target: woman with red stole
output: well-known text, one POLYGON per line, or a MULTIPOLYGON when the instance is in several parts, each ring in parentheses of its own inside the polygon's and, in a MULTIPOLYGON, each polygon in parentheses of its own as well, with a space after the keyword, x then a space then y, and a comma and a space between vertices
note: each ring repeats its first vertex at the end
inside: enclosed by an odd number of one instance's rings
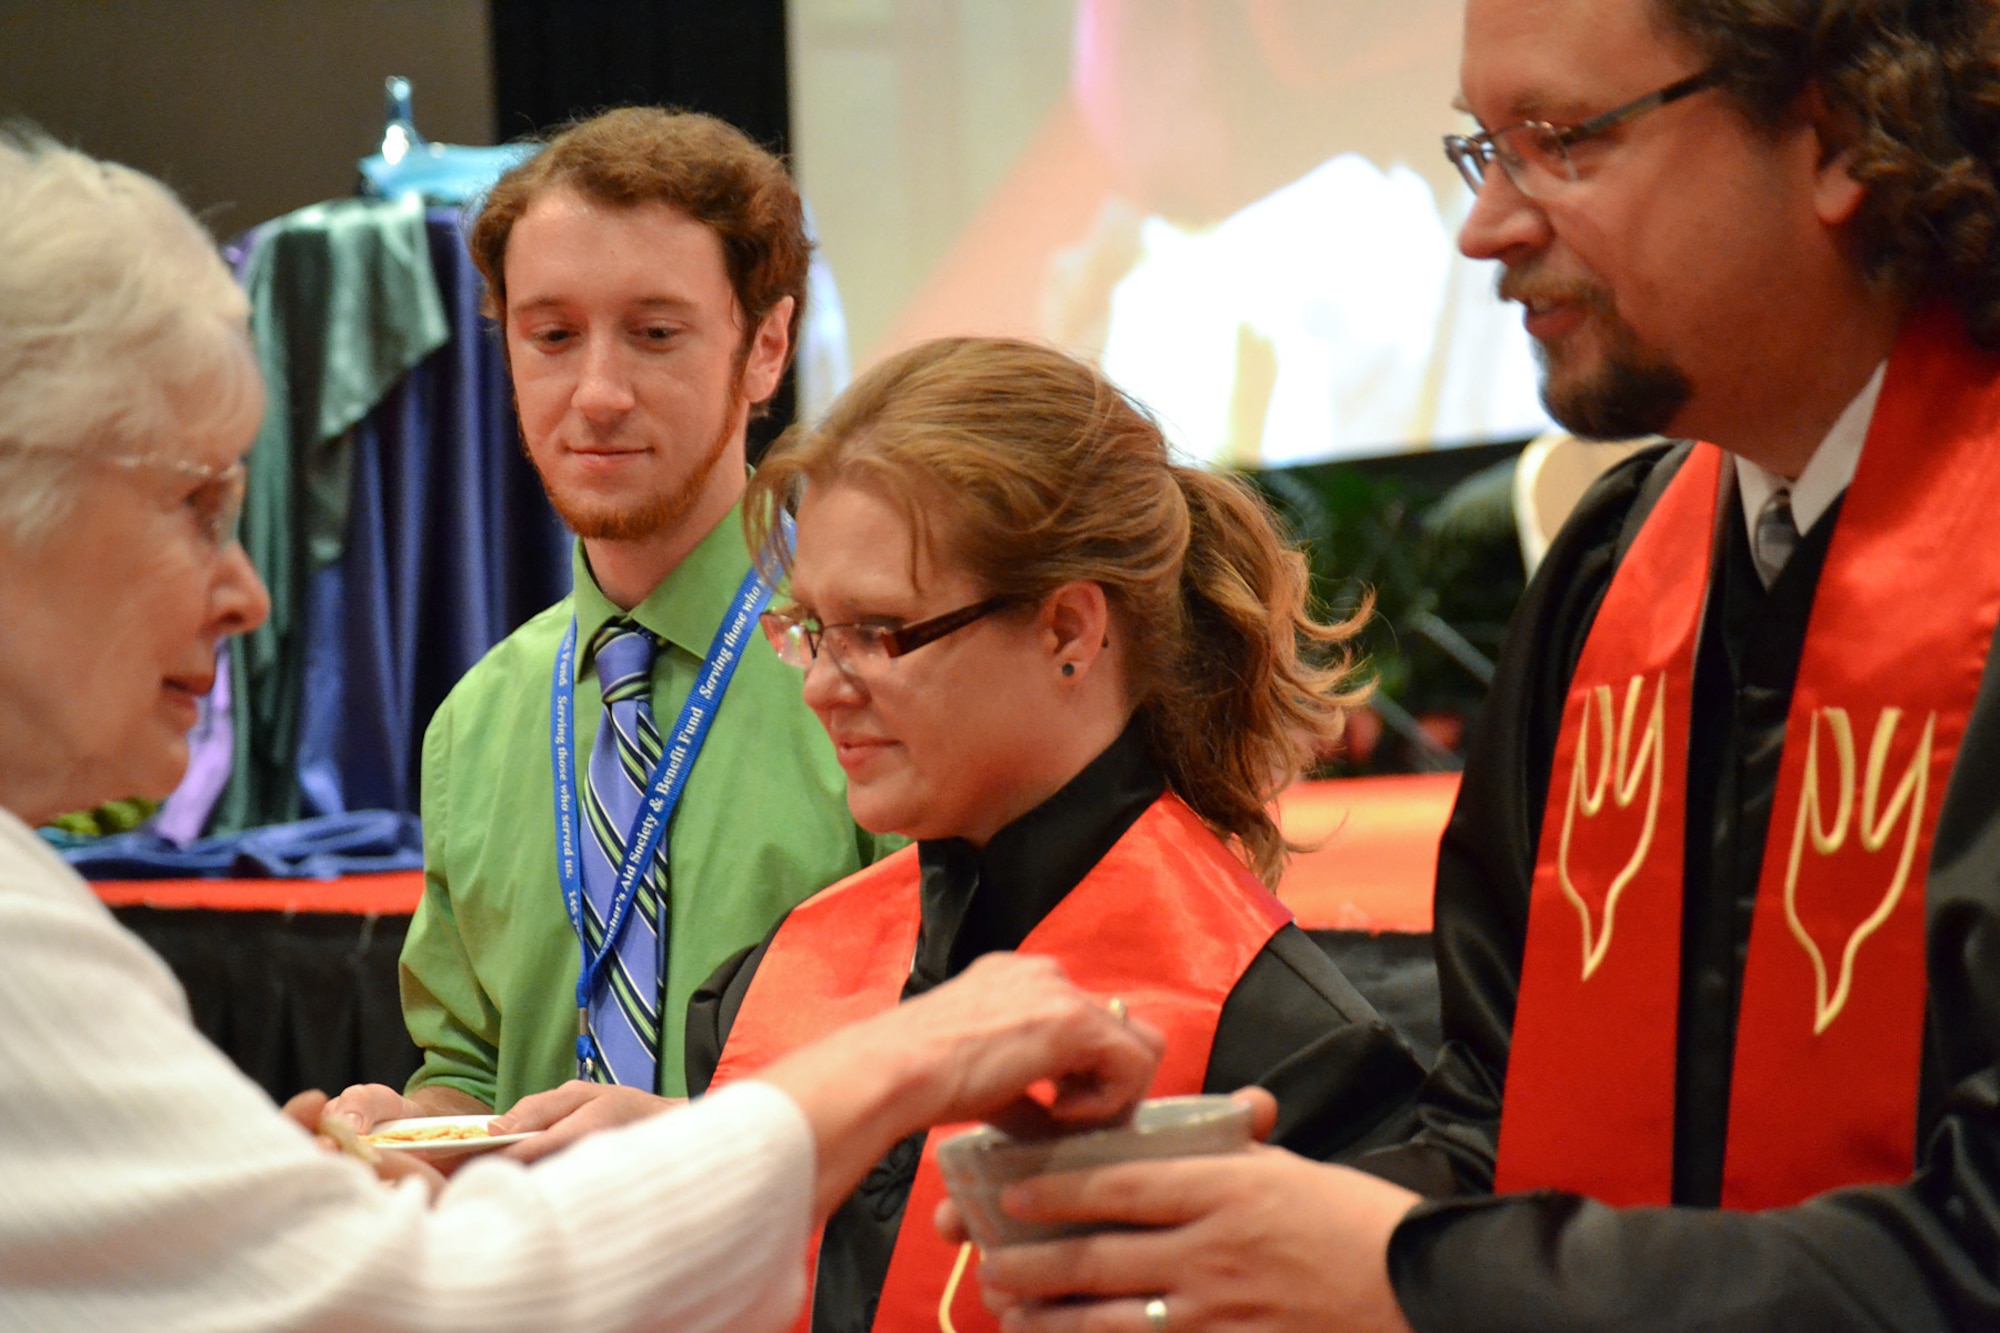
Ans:
MULTIPOLYGON (((1239 481, 1173 464, 1157 424, 1090 368, 1045 348, 1001 339, 930 342, 889 360, 848 389, 821 426, 783 440, 754 477, 745 509, 754 550, 777 551, 786 599, 764 621, 782 656, 804 669, 804 695, 834 740, 857 823, 917 843, 796 907, 764 943, 721 968, 689 1010, 689 1087, 731 1083, 824 1032, 929 990, 995 950, 1050 954, 1087 990, 1120 999, 1168 1038, 1153 1096, 1265 1086, 1280 1103, 1274 1140, 1314 1156, 1342 1155, 1382 1141, 1402 1124, 1419 1072, 1401 1043, 1270 894, 1288 851, 1269 804, 1336 736, 1355 693, 1342 647, 1359 620, 1322 625, 1308 613, 1306 562, 1279 540, 1267 510, 1239 481), (773 540, 793 515, 795 542, 773 540)), ((958 1254, 930 1225, 942 1189, 930 1151, 949 1129, 903 1141, 829 1221, 812 1263, 816 1292, 802 1332, 992 1327, 970 1277, 957 1289, 958 1254)))

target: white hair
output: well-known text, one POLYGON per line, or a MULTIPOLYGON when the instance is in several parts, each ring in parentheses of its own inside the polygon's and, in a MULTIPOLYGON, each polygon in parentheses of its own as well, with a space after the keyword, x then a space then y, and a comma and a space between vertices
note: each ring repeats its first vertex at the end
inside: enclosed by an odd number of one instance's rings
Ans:
POLYGON ((0 537, 29 542, 67 514, 81 463, 97 454, 158 452, 179 439, 215 434, 257 411, 263 395, 247 333, 248 304, 207 234, 164 185, 136 171, 62 147, 30 128, 0 127, 0 537))

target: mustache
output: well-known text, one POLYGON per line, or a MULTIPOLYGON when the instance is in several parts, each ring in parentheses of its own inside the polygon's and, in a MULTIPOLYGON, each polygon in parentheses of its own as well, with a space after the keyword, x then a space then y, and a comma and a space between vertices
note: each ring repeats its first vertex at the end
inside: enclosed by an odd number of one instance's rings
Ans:
POLYGON ((1607 289, 1594 282, 1557 278, 1538 271, 1529 264, 1505 268, 1495 285, 1499 299, 1530 305, 1557 303, 1578 304, 1609 313, 1615 311, 1615 300, 1607 289))

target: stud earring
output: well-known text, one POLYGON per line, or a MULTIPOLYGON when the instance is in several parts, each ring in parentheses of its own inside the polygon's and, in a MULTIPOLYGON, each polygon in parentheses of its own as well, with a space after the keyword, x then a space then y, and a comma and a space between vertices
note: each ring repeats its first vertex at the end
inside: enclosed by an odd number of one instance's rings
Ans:
POLYGON ((1061 665, 1061 674, 1066 677, 1072 677, 1075 673, 1075 667, 1074 663, 1066 662, 1061 665))

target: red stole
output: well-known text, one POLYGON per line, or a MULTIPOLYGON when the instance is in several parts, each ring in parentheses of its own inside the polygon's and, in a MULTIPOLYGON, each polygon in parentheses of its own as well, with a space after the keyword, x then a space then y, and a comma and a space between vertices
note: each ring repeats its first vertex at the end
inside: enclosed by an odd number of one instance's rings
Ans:
MULTIPOLYGON (((1056 957, 1085 991, 1124 998, 1131 1012, 1164 1031, 1167 1047, 1150 1096, 1201 1092, 1220 1009, 1240 977, 1290 914, 1178 797, 1168 794, 1157 800, 1024 941, 1020 952, 1056 957)), ((834 1029, 897 1005, 915 952, 920 915, 918 853, 908 847, 795 907, 775 934, 732 1026, 712 1087, 750 1075, 773 1059, 834 1029)), ((938 1238, 930 1218, 945 1195, 934 1145, 967 1126, 939 1126, 927 1138, 874 1321, 875 1330, 936 1330, 939 1305, 958 1251, 938 1238)), ((958 1290, 951 1315, 960 1333, 994 1333, 998 1326, 968 1278, 958 1290)), ((818 1236, 806 1255, 809 1286, 817 1269, 818 1236)), ((808 1333, 810 1300, 793 1333, 808 1333)))
MULTIPOLYGON (((2000 546, 1990 535, 2000 504, 2000 359, 1972 348, 1953 315, 1933 309, 1912 317, 1898 342, 1819 581, 1791 705, 1753 919, 1733 1069, 1723 1204, 1744 1209, 1786 1205, 1841 1185, 1905 1180, 1913 1171, 1925 990, 1924 874, 1937 815, 2000 613, 2000 546)), ((1562 1188, 1623 1206, 1670 1203, 1690 690, 1709 565, 1724 454, 1702 443, 1669 484, 1613 578, 1572 678, 1544 812, 1502 1119, 1495 1189, 1562 1188)))

